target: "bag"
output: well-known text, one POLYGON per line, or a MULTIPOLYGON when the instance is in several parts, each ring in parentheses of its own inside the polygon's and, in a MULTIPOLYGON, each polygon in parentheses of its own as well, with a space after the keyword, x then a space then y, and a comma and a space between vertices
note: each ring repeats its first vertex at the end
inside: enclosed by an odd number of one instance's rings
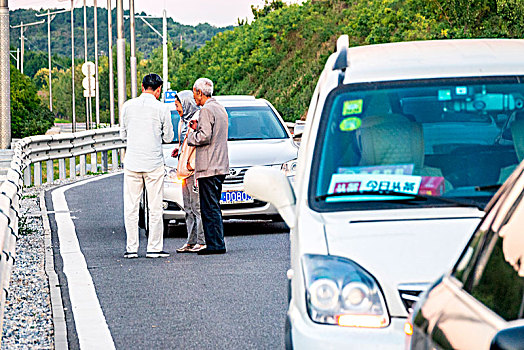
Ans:
POLYGON ((187 178, 194 174, 195 168, 196 147, 187 145, 187 136, 190 132, 189 129, 179 150, 179 158, 177 168, 177 178, 180 180, 187 178))

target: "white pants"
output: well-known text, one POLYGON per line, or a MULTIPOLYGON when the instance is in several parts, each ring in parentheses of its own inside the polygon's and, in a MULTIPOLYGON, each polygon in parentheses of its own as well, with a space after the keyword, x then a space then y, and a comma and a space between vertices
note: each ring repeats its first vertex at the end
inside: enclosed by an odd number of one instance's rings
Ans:
POLYGON ((147 252, 158 252, 163 250, 163 210, 162 206, 163 192, 164 165, 150 172, 135 172, 125 169, 124 172, 124 218, 127 237, 126 252, 137 252, 139 245, 139 233, 138 222, 139 202, 145 186, 147 194, 149 214, 148 220, 149 226, 149 235, 148 239, 147 252))

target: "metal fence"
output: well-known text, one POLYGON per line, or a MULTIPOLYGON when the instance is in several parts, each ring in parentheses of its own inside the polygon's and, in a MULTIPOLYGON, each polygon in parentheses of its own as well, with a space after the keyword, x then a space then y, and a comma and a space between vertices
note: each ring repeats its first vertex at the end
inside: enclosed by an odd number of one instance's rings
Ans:
POLYGON ((119 128, 111 128, 92 130, 74 133, 28 137, 13 143, 14 147, 13 157, 4 180, 0 186, 0 282, 1 286, 0 309, 0 331, 2 331, 4 311, 12 267, 15 259, 15 250, 19 229, 21 191, 23 186, 40 186, 45 178, 45 183, 53 183, 56 179, 60 180, 108 170, 111 165, 112 170, 119 167, 126 144, 119 136, 119 128), (90 165, 85 161, 90 157, 90 165), (42 173, 44 166, 46 171, 42 173))

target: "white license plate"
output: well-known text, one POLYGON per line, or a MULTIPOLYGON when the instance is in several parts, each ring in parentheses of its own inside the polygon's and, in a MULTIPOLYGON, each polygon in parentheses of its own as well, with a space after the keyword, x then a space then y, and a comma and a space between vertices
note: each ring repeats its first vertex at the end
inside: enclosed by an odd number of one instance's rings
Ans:
POLYGON ((246 193, 242 191, 226 191, 222 192, 221 197, 220 204, 228 204, 249 203, 253 203, 254 199, 246 193))

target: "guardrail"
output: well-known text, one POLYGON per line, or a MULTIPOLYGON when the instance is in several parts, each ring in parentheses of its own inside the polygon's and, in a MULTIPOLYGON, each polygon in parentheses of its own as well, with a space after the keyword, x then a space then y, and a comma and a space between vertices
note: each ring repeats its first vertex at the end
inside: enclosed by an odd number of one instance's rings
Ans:
POLYGON ((8 155, 12 153, 12 159, 4 181, 0 184, 0 298, 0 332, 3 328, 4 311, 12 267, 15 260, 15 251, 19 228, 21 191, 23 186, 41 185, 43 180, 42 168, 44 163, 46 170, 45 183, 51 183, 58 179, 74 178, 85 175, 90 171, 98 173, 100 163, 101 171, 107 171, 109 167, 109 153, 111 153, 111 167, 116 170, 120 166, 126 144, 119 136, 119 128, 98 129, 80 132, 52 135, 32 136, 14 142, 13 151, 7 151, 8 155), (90 154, 90 165, 85 162, 90 154), (58 170, 58 176, 55 176, 55 170, 58 170), (98 160, 100 154, 100 162, 98 160))

